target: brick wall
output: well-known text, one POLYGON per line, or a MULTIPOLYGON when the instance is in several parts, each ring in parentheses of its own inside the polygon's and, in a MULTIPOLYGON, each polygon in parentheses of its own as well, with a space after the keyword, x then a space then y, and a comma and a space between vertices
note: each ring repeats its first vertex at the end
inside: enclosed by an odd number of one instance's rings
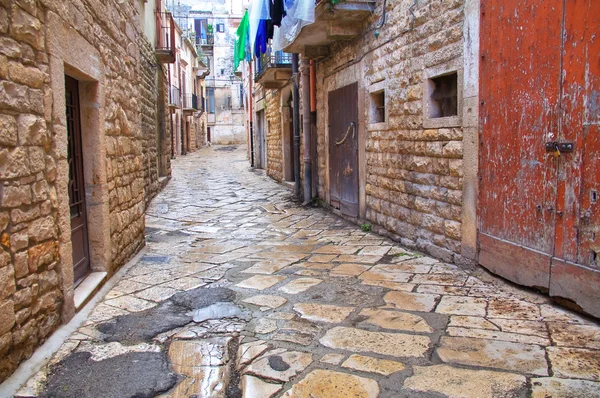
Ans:
MULTIPOLYGON (((90 202, 88 211, 104 211, 105 217, 90 217, 90 230, 102 240, 89 240, 93 269, 113 273, 143 246, 145 196, 154 194, 158 172, 151 158, 156 156, 156 112, 155 102, 147 97, 155 88, 149 79, 148 65, 149 49, 140 33, 137 3, 108 0, 76 0, 65 2, 61 0, 19 1, 0 0, 0 357, 0 383, 63 322, 73 315, 73 280, 67 186, 68 174, 64 102, 60 110, 55 100, 64 95, 64 72, 88 83, 97 72, 98 84, 82 84, 81 94, 100 99, 98 103, 83 104, 83 123, 96 123, 95 128, 84 132, 91 145, 84 146, 86 177, 86 196, 90 202), (51 53, 51 47, 64 46, 62 52, 51 53), (62 28, 69 37, 59 37, 56 33, 62 28), (78 69, 80 64, 89 66, 85 73, 78 69), (69 53, 83 47, 90 51, 69 53), (59 55, 70 62, 55 61, 59 55)), ((160 167, 169 171, 168 161, 160 167)))

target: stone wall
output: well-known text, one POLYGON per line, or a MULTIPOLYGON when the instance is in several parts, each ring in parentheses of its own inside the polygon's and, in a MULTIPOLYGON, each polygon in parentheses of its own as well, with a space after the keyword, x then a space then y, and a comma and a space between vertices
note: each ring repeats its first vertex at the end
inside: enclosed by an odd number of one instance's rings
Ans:
POLYGON ((7 378, 17 366, 63 322, 73 317, 73 276, 68 199, 68 174, 64 82, 65 73, 80 80, 81 111, 85 184, 90 236, 91 269, 112 274, 143 246, 145 198, 152 195, 158 173, 150 158, 156 155, 156 146, 149 142, 156 135, 156 109, 146 96, 152 91, 147 62, 139 62, 149 53, 139 28, 137 2, 78 0, 64 2, 60 0, 20 1, 0 0, 0 357, 0 382, 7 378), (145 194, 146 185, 151 193, 145 194))
POLYGON ((283 132, 281 120, 281 90, 266 90, 266 105, 265 109, 267 125, 266 137, 267 145, 267 175, 276 180, 281 182, 283 179, 283 165, 282 136, 283 132))
POLYGON ((331 89, 358 81, 360 90, 364 93, 364 102, 359 103, 359 120, 363 120, 365 147, 363 154, 364 173, 360 183, 364 185, 364 215, 367 220, 391 233, 404 244, 422 250, 447 261, 455 261, 461 245, 462 166, 463 134, 461 126, 424 128, 423 95, 427 69, 446 64, 454 64, 462 68, 463 0, 447 0, 416 4, 414 21, 408 8, 415 2, 410 0, 388 3, 386 23, 377 36, 373 32, 381 12, 381 3, 369 22, 363 36, 351 42, 334 45, 329 56, 317 64, 319 183, 319 196, 327 198, 327 152, 325 132, 327 128, 327 94, 331 89), (370 87, 385 88, 386 123, 369 123, 370 87))
POLYGON ((151 200, 160 190, 159 175, 159 166, 158 155, 159 157, 160 130, 157 125, 161 122, 158 118, 158 105, 159 97, 157 75, 154 69, 160 64, 155 56, 153 48, 145 39, 140 37, 139 41, 140 53, 139 73, 140 79, 140 83, 139 87, 140 93, 141 124, 143 139, 142 151, 143 159, 145 194, 145 205, 147 206, 151 200))

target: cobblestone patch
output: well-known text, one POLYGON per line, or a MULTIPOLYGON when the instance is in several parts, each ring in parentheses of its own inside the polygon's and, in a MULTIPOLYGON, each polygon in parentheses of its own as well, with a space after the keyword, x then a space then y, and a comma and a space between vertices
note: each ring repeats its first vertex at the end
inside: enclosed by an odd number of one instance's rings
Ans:
POLYGON ((600 396, 599 323, 554 305, 547 297, 511 286, 479 271, 468 271, 406 249, 389 240, 361 229, 319 208, 305 208, 296 204, 288 190, 248 168, 243 147, 219 151, 213 146, 174 161, 172 182, 151 202, 147 214, 147 252, 113 288, 43 370, 29 381, 16 397, 109 397, 158 396, 174 398, 194 396, 227 397, 493 397, 600 396), (122 377, 132 385, 113 396, 115 386, 93 380, 115 378, 115 363, 127 370, 122 377), (78 365, 92 379, 93 393, 80 390, 80 379, 70 374, 78 365), (136 366, 148 367, 152 379, 137 376, 136 366), (197 309, 210 316, 192 318, 197 309), (136 357, 144 360, 129 366, 136 357))

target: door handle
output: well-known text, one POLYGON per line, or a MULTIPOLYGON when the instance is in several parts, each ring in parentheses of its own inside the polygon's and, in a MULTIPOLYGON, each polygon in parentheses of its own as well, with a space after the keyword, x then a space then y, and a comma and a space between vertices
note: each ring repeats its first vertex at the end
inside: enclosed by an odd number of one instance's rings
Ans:
POLYGON ((354 138, 355 134, 355 123, 353 122, 351 122, 347 129, 347 130, 344 136, 341 141, 337 141, 334 143, 338 146, 343 144, 347 138, 350 132, 351 127, 352 129, 352 138, 354 138))

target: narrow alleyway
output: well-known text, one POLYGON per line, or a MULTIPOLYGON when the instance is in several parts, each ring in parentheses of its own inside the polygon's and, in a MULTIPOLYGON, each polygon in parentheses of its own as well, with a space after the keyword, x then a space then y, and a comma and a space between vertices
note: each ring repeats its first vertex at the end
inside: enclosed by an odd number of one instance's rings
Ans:
POLYGON ((211 147, 175 160, 171 183, 153 200, 146 218, 147 249, 143 255, 91 313, 84 325, 67 340, 48 366, 31 380, 18 396, 85 397, 313 397, 587 397, 600 396, 600 329, 599 324, 554 305, 548 297, 513 287, 478 271, 476 275, 402 248, 388 240, 368 232, 321 209, 302 208, 293 202, 290 192, 258 172, 249 171, 244 147, 211 147))

